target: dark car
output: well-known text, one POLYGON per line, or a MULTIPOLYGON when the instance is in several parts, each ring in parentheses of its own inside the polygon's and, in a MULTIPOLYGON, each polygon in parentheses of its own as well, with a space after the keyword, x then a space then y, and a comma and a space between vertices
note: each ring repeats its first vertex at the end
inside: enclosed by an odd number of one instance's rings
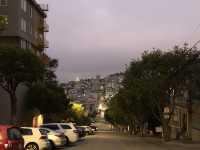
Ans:
POLYGON ((0 125, 0 150, 24 150, 24 140, 22 136, 19 128, 11 125, 0 125))
POLYGON ((82 137, 86 136, 85 128, 78 126, 75 127, 77 128, 79 135, 79 137, 82 137))

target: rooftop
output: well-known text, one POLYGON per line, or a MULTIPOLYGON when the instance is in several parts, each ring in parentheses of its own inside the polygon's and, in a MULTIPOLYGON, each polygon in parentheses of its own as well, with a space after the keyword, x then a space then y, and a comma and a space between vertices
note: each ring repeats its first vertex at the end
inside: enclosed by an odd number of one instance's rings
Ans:
POLYGON ((47 5, 43 4, 39 4, 38 2, 35 1, 37 0, 29 0, 35 7, 40 13, 43 17, 47 17, 47 13, 46 15, 45 11, 48 11, 48 5, 46 4, 47 5))

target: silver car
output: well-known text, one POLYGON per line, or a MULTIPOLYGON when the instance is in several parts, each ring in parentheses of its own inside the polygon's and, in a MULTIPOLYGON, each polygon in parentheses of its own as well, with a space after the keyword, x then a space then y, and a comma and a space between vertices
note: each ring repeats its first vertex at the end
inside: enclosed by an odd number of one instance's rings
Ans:
POLYGON ((49 141, 50 141, 51 149, 58 147, 62 147, 65 146, 67 141, 66 140, 64 133, 60 133, 47 128, 40 128, 40 131, 46 133, 49 141))

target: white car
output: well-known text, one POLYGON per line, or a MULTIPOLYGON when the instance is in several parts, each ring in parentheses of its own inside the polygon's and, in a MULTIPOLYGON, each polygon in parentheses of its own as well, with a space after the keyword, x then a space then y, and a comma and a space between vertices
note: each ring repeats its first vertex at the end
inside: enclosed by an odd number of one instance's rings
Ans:
POLYGON ((50 148, 50 144, 46 134, 39 128, 23 127, 22 126, 21 131, 22 135, 24 139, 24 146, 26 150, 43 150, 48 149, 50 148))
POLYGON ((56 132, 50 129, 46 128, 41 128, 40 130, 45 133, 47 134, 48 138, 49 142, 50 140, 51 148, 59 147, 62 147, 66 145, 66 139, 64 134, 62 133, 56 132))
POLYGON ((75 127, 73 123, 47 123, 49 124, 44 124, 39 127, 46 128, 53 130, 57 132, 64 133, 65 136, 67 141, 67 145, 69 143, 74 143, 78 141, 79 140, 79 136, 78 131, 75 127))

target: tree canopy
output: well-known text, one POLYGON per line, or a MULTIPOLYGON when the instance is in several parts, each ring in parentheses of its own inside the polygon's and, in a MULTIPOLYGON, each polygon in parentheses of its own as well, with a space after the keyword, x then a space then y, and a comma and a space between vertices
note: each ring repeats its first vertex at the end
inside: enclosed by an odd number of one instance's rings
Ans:
POLYGON ((0 48, 0 86, 9 94, 11 102, 11 122, 15 122, 16 118, 17 106, 17 102, 16 91, 19 85, 29 85, 32 83, 43 79, 43 75, 45 71, 45 68, 42 62, 39 57, 34 54, 31 50, 20 49, 14 48, 0 48))
POLYGON ((134 60, 131 62, 125 73, 123 84, 124 88, 119 91, 119 94, 114 97, 111 101, 109 105, 110 106, 107 112, 107 118, 113 122, 118 124, 126 122, 127 125, 131 125, 131 122, 136 125, 142 127, 146 123, 150 124, 152 120, 157 122, 167 129, 172 115, 174 111, 175 104, 177 99, 181 99, 186 101, 186 102, 190 101, 187 105, 191 107, 191 98, 197 93, 191 89, 199 88, 200 62, 200 51, 195 47, 191 48, 186 44, 182 47, 176 46, 171 50, 165 50, 155 49, 151 51, 145 51, 142 55, 140 59, 134 60), (170 107, 170 112, 169 117, 166 121, 163 111, 166 106, 170 107), (189 97, 184 99, 185 92, 189 92, 189 97), (127 117, 128 122, 123 120, 127 117))

